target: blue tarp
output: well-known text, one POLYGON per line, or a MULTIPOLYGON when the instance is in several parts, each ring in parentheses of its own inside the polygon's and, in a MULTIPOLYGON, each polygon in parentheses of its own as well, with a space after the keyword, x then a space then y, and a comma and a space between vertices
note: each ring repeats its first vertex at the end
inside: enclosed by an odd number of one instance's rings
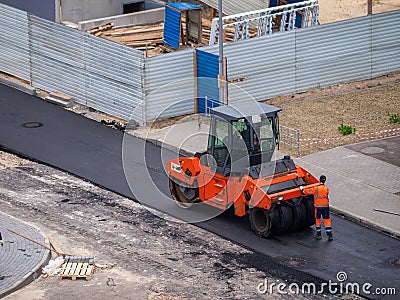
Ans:
POLYGON ((182 2, 167 2, 166 5, 170 7, 172 7, 178 10, 182 11, 187 10, 200 9, 203 7, 199 5, 190 4, 192 3, 182 2))

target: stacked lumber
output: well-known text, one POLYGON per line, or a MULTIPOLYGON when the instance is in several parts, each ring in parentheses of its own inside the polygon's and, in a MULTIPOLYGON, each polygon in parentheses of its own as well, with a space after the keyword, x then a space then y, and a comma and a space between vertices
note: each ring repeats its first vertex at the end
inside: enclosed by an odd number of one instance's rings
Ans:
POLYGON ((154 25, 138 26, 134 26, 127 28, 121 28, 105 31, 102 32, 101 37, 111 40, 115 42, 138 48, 142 47, 153 48, 159 44, 163 44, 163 23, 159 23, 154 25))
MULTIPOLYGON (((89 30, 88 32, 115 42, 126 45, 145 52, 145 56, 148 57, 154 56, 166 52, 172 52, 177 50, 163 44, 164 28, 164 21, 156 24, 151 25, 133 26, 121 28, 113 28, 114 24, 112 23, 108 24, 89 30)), ((194 43, 189 41, 187 45, 180 45, 180 49, 185 49, 191 47, 198 47, 209 44, 212 21, 202 18, 202 39, 201 43, 194 43)), ((225 31, 225 42, 232 42, 234 39, 235 27, 228 27, 225 31)), ((257 34, 257 27, 251 26, 249 29, 249 33, 250 37, 255 37, 257 34)), ((182 16, 182 26, 183 34, 185 34, 186 26, 186 21, 184 16, 182 16)))
POLYGON ((94 28, 87 31, 88 33, 93 34, 97 36, 99 36, 105 31, 107 31, 113 28, 114 27, 114 23, 111 22, 101 26, 97 27, 94 28))

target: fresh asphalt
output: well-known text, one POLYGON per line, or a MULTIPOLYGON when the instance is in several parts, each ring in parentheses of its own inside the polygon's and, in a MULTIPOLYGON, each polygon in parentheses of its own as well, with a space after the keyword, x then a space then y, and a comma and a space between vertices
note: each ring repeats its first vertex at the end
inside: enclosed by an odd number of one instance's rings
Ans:
MULTIPOLYGON (((66 171, 130 198, 139 200, 171 215, 181 217, 179 209, 163 195, 157 194, 145 179, 148 171, 155 184, 162 193, 168 195, 168 179, 165 173, 161 159, 161 151, 167 160, 175 155, 150 143, 146 143, 147 168, 141 160, 144 142, 131 136, 125 135, 121 132, 107 127, 95 121, 88 119, 6 86, 0 84, 0 148, 66 171), (21 125, 29 122, 41 122, 43 126, 36 128, 27 128, 21 125)), ((251 231, 247 218, 236 218, 229 211, 210 220, 196 224, 201 227, 265 255, 275 262, 319 278, 325 281, 331 280, 337 283, 336 276, 338 272, 347 272, 348 280, 344 283, 355 282, 362 284, 371 283, 374 287, 395 287, 400 294, 400 267, 393 263, 400 258, 400 241, 335 216, 331 219, 336 241, 331 242, 314 240, 310 229, 269 239, 258 238, 251 231)), ((199 209, 193 211, 189 218, 198 218, 210 212, 199 209)), ((271 268, 279 268, 278 264, 271 264, 271 268)), ((298 271, 293 276, 302 276, 298 271)), ((379 296, 368 296, 372 298, 382 298, 379 296)), ((266 266, 257 266, 264 270, 266 266)))

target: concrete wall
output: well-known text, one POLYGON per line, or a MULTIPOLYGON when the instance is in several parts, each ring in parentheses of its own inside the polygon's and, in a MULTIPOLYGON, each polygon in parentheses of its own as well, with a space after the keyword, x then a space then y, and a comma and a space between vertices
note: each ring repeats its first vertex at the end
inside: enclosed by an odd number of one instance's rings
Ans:
POLYGON ((158 8, 156 9, 148 10, 141 12, 134 13, 114 16, 97 19, 84 21, 78 23, 78 29, 84 31, 113 22, 115 27, 118 27, 132 25, 142 25, 158 23, 164 21, 165 15, 165 8, 158 8))
POLYGON ((138 2, 145 1, 145 9, 151 9, 161 7, 161 5, 155 2, 148 0, 58 0, 61 1, 62 21, 69 21, 75 23, 82 21, 95 19, 118 15, 123 14, 123 4, 126 4, 138 2))
POLYGON ((44 18, 48 20, 55 21, 55 3, 59 0, 29 0, 31 1, 25 0, 0 0, 0 2, 13 7, 26 11, 34 15, 44 18))

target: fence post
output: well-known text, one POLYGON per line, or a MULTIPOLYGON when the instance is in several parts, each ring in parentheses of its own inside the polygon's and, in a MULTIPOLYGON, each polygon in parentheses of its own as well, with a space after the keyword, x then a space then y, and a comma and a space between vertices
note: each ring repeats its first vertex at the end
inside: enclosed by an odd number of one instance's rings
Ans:
POLYGON ((31 16, 28 12, 27 14, 28 36, 28 40, 29 58, 29 79, 30 83, 34 88, 33 83, 33 75, 32 56, 33 49, 32 44, 32 23, 31 16))

